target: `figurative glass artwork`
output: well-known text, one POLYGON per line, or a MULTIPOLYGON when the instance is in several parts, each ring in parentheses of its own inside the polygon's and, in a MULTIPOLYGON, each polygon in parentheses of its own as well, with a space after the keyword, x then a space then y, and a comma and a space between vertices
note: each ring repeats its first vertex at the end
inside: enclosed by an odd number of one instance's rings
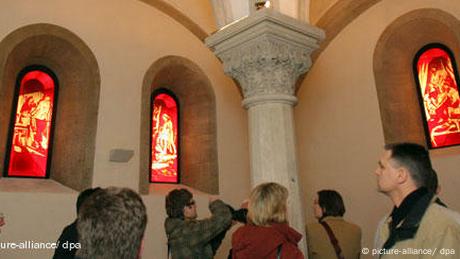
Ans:
POLYGON ((7 163, 7 172, 6 176, 10 176, 43 178, 47 177, 48 158, 49 154, 50 140, 52 126, 53 108, 55 97, 55 88, 56 84, 52 77, 46 72, 39 70, 33 70, 24 74, 20 81, 15 114, 13 114, 14 125, 9 153, 7 163))
POLYGON ((178 108, 176 100, 170 95, 164 92, 161 92, 153 96, 152 101, 153 106, 152 110, 151 133, 151 164, 150 181, 158 183, 178 183, 178 108))
POLYGON ((423 110, 426 123, 425 128, 429 137, 428 144, 431 148, 436 148, 450 146, 460 144, 460 102, 455 65, 453 62, 453 58, 448 50, 441 45, 427 46, 419 52, 418 57, 415 61, 418 82, 423 110))

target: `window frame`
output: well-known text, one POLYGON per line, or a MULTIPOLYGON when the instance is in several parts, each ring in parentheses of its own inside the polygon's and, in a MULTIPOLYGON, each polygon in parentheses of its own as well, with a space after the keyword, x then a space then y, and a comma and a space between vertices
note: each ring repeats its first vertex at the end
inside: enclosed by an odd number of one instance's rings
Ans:
POLYGON ((16 80, 13 99, 9 125, 8 126, 8 136, 7 140, 4 164, 3 177, 10 178, 23 178, 46 179, 50 179, 51 164, 52 160, 54 137, 54 133, 57 114, 59 87, 59 82, 58 78, 54 72, 46 66, 42 65, 35 64, 24 67, 17 75, 16 80), (51 121, 49 130, 48 151, 46 163, 46 169, 45 176, 12 176, 8 175, 9 171, 9 167, 10 159, 12 148, 15 124, 19 98, 21 87, 21 82, 26 74, 33 71, 40 71, 46 74, 51 77, 54 83, 53 103, 51 121))

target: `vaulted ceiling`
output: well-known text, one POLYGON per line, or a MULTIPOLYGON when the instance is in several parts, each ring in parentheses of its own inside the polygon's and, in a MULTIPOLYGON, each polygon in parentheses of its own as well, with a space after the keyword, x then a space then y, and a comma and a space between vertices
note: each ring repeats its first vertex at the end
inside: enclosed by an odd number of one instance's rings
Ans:
MULTIPOLYGON (((202 41, 212 33, 218 29, 218 25, 226 24, 239 18, 246 13, 250 12, 246 6, 258 0, 197 0, 193 1, 185 0, 138 0, 153 7, 162 12, 181 24, 202 41)), ((366 10, 382 0, 271 0, 273 8, 301 20, 308 21, 314 25, 326 31, 326 39, 321 43, 320 50, 315 52, 313 59, 316 59, 341 30, 366 10), (303 16, 302 12, 309 12, 303 16), (294 12, 292 8, 298 8, 294 12)))

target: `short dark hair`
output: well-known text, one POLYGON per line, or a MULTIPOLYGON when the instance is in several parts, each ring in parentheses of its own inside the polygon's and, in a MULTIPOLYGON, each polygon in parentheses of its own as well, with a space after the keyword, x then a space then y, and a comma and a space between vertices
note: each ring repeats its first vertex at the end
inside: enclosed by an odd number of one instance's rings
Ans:
POLYGON ((183 210, 186 205, 192 200, 193 196, 191 192, 186 189, 182 188, 183 189, 176 189, 168 193, 168 194, 165 199, 165 206, 168 217, 173 218, 184 218, 183 210))
POLYGON ((318 203, 321 208, 323 212, 322 218, 326 217, 327 216, 343 216, 345 213, 345 206, 343 200, 341 196, 337 191, 333 190, 322 190, 318 192, 317 191, 318 197, 318 203))
POLYGON ((425 184, 425 187, 431 192, 435 194, 437 193, 438 185, 439 185, 438 178, 436 171, 433 169, 425 184))
POLYGON ((412 143, 395 143, 385 145, 385 149, 391 151, 391 158, 395 160, 398 165, 406 168, 409 172, 411 177, 414 181, 417 187, 422 187, 429 181, 432 174, 432 166, 429 154, 426 148, 418 144, 412 143))
POLYGON ((132 190, 127 188, 110 187, 95 192, 84 202, 78 216, 77 229, 81 246, 76 255, 80 259, 134 259, 138 258, 147 222, 146 208, 140 196, 132 190))
POLYGON ((102 189, 99 187, 95 187, 97 188, 90 188, 85 190, 80 193, 77 199, 76 205, 76 209, 77 213, 78 214, 81 207, 84 201, 95 192, 102 189))

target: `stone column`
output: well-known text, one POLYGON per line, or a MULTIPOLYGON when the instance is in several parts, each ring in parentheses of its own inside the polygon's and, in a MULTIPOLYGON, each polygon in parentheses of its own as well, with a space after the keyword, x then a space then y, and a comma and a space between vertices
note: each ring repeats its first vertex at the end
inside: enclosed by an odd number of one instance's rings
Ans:
MULTIPOLYGON (((302 193, 299 188, 293 113, 293 107, 298 100, 295 96, 296 82, 299 76, 307 72, 311 64, 310 53, 318 47, 318 42, 324 38, 324 31, 269 9, 262 9, 245 18, 225 27, 206 39, 206 43, 222 61, 225 73, 237 80, 240 85, 244 97, 243 106, 248 110, 249 120, 249 126, 251 181, 253 187, 260 183, 272 181, 280 183, 289 189, 290 195, 288 203, 290 224, 300 233, 305 234, 305 222, 302 193)), ((305 242, 302 242, 302 250, 306 252, 305 242)))

